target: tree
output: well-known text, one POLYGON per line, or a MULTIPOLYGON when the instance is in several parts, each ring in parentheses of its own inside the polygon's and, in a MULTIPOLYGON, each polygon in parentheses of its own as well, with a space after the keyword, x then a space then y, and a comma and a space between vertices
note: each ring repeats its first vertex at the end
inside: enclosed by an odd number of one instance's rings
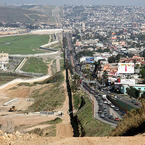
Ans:
POLYGON ((102 78, 102 83, 103 81, 106 85, 108 81, 108 72, 105 70, 103 73, 102 78))
POLYGON ((129 88, 127 88, 127 93, 130 97, 137 98, 140 96, 140 91, 135 88, 131 87, 129 88))
POLYGON ((93 73, 94 76, 97 72, 98 75, 98 72, 101 68, 101 63, 99 62, 102 60, 99 60, 99 61, 94 63, 95 67, 93 73))
POLYGON ((141 98, 144 98, 145 100, 145 91, 141 96, 141 98))
POLYGON ((108 62, 111 63, 115 63, 116 59, 114 56, 112 56, 108 58, 108 62))
POLYGON ((145 68, 142 68, 140 72, 142 78, 145 79, 145 68))

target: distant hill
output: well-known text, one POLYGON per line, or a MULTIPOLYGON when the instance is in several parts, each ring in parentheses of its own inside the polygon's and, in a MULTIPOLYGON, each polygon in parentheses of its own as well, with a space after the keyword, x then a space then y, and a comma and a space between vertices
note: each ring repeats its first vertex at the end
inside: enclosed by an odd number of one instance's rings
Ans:
POLYGON ((28 5, 23 5, 25 6, 17 7, 2 7, 1 5, 0 10, 0 23, 16 23, 16 22, 32 24, 47 23, 55 23, 55 19, 52 13, 53 9, 55 9, 55 7, 48 6, 44 6, 28 5))

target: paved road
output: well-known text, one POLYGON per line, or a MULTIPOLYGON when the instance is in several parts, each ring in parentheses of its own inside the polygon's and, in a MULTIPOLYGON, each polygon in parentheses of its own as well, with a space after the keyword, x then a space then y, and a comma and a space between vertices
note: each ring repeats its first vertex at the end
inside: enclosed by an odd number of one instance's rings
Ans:
POLYGON ((27 57, 26 59, 25 57, 15 70, 17 72, 19 72, 26 62, 27 61, 27 57))
POLYGON ((25 55, 21 54, 11 54, 8 56, 13 57, 21 57, 19 58, 23 57, 21 58, 28 57, 33 57, 46 56, 55 55, 59 53, 59 51, 50 53, 45 53, 31 54, 23 54, 25 55))
POLYGON ((98 110, 99 112, 99 106, 97 101, 94 97, 94 117, 98 120, 107 124, 111 125, 112 127, 116 127, 118 125, 114 123, 112 123, 103 119, 99 117, 98 110))
MULTIPOLYGON (((90 92, 91 88, 89 86, 87 90, 86 86, 85 88, 83 84, 82 87, 88 94, 89 92, 89 95, 92 97, 90 97, 92 100, 94 104, 94 118, 95 118, 100 121, 110 125, 114 127, 118 126, 117 125, 117 122, 114 121, 109 119, 104 119, 99 116, 98 112, 100 108, 98 104, 98 102, 95 96, 94 95, 90 94, 90 92)), ((110 110, 108 105, 104 104, 104 105, 106 108, 109 115, 109 110, 110 110)))

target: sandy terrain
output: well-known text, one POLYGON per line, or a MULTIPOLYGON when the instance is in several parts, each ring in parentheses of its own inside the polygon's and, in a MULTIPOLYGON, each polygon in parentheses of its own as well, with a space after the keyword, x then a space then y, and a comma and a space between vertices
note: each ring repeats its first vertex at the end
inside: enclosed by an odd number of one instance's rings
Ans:
MULTIPOLYGON (((45 115, 35 114, 31 113, 27 114, 16 112, 8 112, 11 106, 16 106, 16 109, 19 110, 25 110, 34 102, 32 101, 27 101, 27 98, 29 98, 34 90, 37 89, 44 87, 45 88, 40 91, 42 91, 41 94, 46 89, 45 85, 29 86, 19 86, 16 84, 11 84, 2 89, 0 89, 0 124, 2 124, 2 130, 4 131, 13 132, 15 127, 21 129, 21 126, 23 126, 28 129, 25 129, 21 132, 25 131, 29 131, 38 127, 42 129, 49 126, 48 124, 46 125, 40 125, 41 122, 50 121, 48 120, 53 120, 58 116, 54 115, 45 115), (3 104, 13 99, 17 99, 17 100, 11 103, 6 106, 2 106, 5 105, 3 104)), ((72 137, 73 135, 73 130, 70 123, 70 119, 68 114, 67 112, 69 107, 68 104, 68 98, 66 88, 66 84, 64 81, 63 85, 64 85, 65 94, 66 98, 62 108, 57 109, 56 111, 62 111, 63 113, 62 117, 62 122, 56 125, 56 136, 59 137, 72 137)), ((65 76, 65 71, 64 74, 65 76)))
POLYGON ((98 137, 90 138, 92 137, 78 138, 71 138, 73 137, 67 138, 55 138, 57 137, 51 138, 45 138, 29 135, 26 135, 22 136, 18 136, 20 137, 14 136, 15 137, 9 136, 11 137, 2 137, 1 142, 3 144, 0 144, 1 145, 117 145, 144 145, 145 143, 145 137, 139 136, 141 137, 98 137))

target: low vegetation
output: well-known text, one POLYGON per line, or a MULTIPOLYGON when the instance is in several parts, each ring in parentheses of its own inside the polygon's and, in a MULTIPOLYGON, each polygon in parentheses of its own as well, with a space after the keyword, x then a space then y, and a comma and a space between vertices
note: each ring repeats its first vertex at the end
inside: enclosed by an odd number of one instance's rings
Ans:
POLYGON ((60 59, 60 68, 62 72, 65 68, 64 67, 64 59, 60 59))
POLYGON ((29 58, 25 64, 24 65, 22 69, 22 71, 28 72, 37 73, 47 74, 48 72, 48 67, 46 63, 44 62, 42 58, 29 58))
POLYGON ((2 85, 6 83, 15 79, 17 78, 14 76, 0 76, 0 85, 2 85))
POLYGON ((11 81, 17 78, 26 78, 26 77, 12 74, 10 74, 4 73, 6 74, 2 73, 0 75, 0 85, 2 85, 11 81))
POLYGON ((62 120, 62 119, 57 117, 56 119, 48 121, 43 122, 40 124, 57 124, 63 121, 62 120))
POLYGON ((6 37, 1 37, 0 40, 0 51, 3 52, 1 51, 11 54, 30 54, 41 53, 45 51, 39 49, 40 46, 45 44, 48 43, 49 39, 49 35, 31 35, 27 34, 29 35, 12 36, 6 37))
POLYGON ((43 84, 56 83, 62 83, 64 81, 64 77, 62 73, 63 72, 57 72, 56 74, 43 81, 33 83, 36 84, 43 84))
POLYGON ((53 76, 57 71, 56 64, 56 59, 54 59, 52 64, 51 67, 52 72, 53 76))
POLYGON ((94 52, 92 51, 87 50, 79 52, 76 56, 78 58, 80 58, 84 56, 93 56, 94 52))
POLYGON ((65 99, 64 93, 64 89, 62 83, 62 82, 64 78, 62 72, 60 72, 55 75, 56 76, 51 77, 51 78, 39 83, 40 84, 46 84, 42 86, 41 89, 40 89, 33 91, 31 98, 34 98, 34 104, 31 105, 28 110, 31 111, 52 111, 57 108, 61 106, 63 103, 65 99))
POLYGON ((135 88, 131 87, 129 88, 127 88, 127 93, 129 96, 137 99, 140 95, 140 91, 135 88))
POLYGON ((129 136, 136 135, 142 133, 144 133, 145 131, 145 100, 142 100, 142 106, 141 108, 132 110, 125 115, 121 122, 119 122, 118 126, 114 129, 110 135, 113 136, 129 136))
POLYGON ((31 131, 28 132, 31 134, 36 134, 40 136, 47 137, 55 137, 56 135, 56 125, 51 125, 53 126, 50 126, 46 128, 43 129, 37 128, 31 131))
POLYGON ((93 106, 91 100, 90 100, 88 95, 81 89, 79 89, 79 77, 76 75, 73 76, 73 81, 71 81, 71 89, 73 93, 73 106, 76 110, 76 113, 73 115, 77 116, 77 119, 79 123, 79 131, 81 136, 87 136, 91 137, 100 136, 106 136, 110 134, 112 130, 112 128, 111 126, 101 122, 95 119, 93 113, 93 106))
POLYGON ((40 123, 41 125, 45 124, 49 124, 50 126, 43 129, 37 128, 28 132, 31 134, 36 134, 40 136, 51 137, 55 137, 56 135, 56 124, 58 124, 62 122, 62 119, 57 117, 57 118, 53 120, 47 121, 40 123))
POLYGON ((95 119, 93 115, 92 104, 88 97, 85 93, 81 94, 84 96, 84 102, 85 102, 84 104, 79 110, 76 114, 81 125, 83 129, 83 136, 87 136, 91 137, 98 136, 105 136, 109 135, 112 130, 112 128, 108 125, 101 122, 95 119))

